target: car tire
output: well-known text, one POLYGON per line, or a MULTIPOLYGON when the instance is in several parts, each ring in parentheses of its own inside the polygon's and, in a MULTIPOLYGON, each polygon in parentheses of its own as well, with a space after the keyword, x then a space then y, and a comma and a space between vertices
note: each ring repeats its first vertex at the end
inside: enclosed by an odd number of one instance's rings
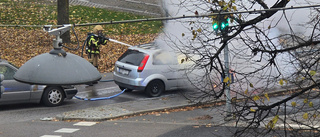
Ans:
POLYGON ((46 106, 53 107, 58 106, 62 104, 65 98, 64 92, 62 88, 60 87, 49 87, 45 88, 45 89, 43 93, 42 99, 41 99, 43 104, 46 106))
POLYGON ((150 82, 147 86, 145 90, 145 93, 151 97, 156 97, 160 96, 165 89, 165 87, 164 83, 160 80, 154 80, 150 82))
POLYGON ((126 89, 125 92, 132 92, 132 89, 128 89, 127 87, 127 89, 124 87, 119 86, 119 88, 123 91, 125 89, 126 89))

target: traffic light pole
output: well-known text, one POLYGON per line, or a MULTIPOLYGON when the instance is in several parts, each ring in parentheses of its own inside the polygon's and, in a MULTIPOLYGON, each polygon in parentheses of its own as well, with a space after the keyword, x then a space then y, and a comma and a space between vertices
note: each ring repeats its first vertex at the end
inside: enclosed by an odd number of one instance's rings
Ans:
MULTIPOLYGON (((227 121, 229 121, 233 119, 231 111, 231 103, 230 90, 230 86, 231 82, 229 81, 224 84, 226 84, 225 88, 225 92, 224 90, 226 97, 226 116, 224 120, 227 121)), ((227 29, 223 31, 221 31, 224 43, 223 44, 225 45, 224 50, 224 60, 225 66, 224 73, 225 77, 229 77, 229 51, 227 41, 224 41, 224 40, 227 36, 227 29)))
MULTIPOLYGON (((229 21, 229 17, 225 15, 220 15, 221 11, 219 11, 219 13, 216 17, 213 23, 213 29, 217 35, 219 31, 221 33, 224 49, 224 61, 225 65, 223 81, 227 77, 229 77, 229 53, 228 44, 226 39, 228 35, 229 29, 228 31, 229 21)), ((225 84, 224 91, 226 98, 226 116, 224 120, 227 121, 231 120, 233 119, 231 107, 231 102, 230 89, 231 79, 224 83, 225 84)))

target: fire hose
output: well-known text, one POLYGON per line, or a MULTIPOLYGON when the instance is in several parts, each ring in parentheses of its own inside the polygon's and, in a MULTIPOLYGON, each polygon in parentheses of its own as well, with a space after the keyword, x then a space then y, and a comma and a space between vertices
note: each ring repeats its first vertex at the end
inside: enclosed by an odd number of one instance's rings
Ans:
POLYGON ((86 98, 75 96, 74 97, 80 100, 89 101, 90 101, 105 100, 113 98, 118 96, 125 92, 126 89, 123 90, 119 93, 108 97, 104 97, 92 98, 86 98))

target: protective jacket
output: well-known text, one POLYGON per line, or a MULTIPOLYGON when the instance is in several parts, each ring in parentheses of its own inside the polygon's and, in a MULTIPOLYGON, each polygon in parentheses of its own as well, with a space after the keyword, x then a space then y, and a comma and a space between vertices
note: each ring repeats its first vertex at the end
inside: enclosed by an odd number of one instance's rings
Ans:
POLYGON ((100 54, 100 49, 99 49, 101 44, 104 45, 107 43, 108 40, 109 39, 102 36, 99 36, 95 34, 91 34, 88 36, 87 47, 87 53, 90 54, 100 54))

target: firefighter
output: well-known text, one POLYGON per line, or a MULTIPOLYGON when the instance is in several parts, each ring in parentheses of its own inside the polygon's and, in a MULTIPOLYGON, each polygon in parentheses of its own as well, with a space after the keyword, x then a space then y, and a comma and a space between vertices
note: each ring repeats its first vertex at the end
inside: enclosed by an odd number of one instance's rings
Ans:
POLYGON ((89 62, 93 64, 93 66, 95 66, 98 70, 98 58, 100 58, 100 49, 99 49, 101 44, 104 45, 106 44, 109 39, 110 38, 106 38, 103 34, 103 30, 104 30, 102 26, 100 25, 96 25, 93 29, 92 33, 90 33, 88 34, 87 43, 86 52, 88 55, 89 62))

